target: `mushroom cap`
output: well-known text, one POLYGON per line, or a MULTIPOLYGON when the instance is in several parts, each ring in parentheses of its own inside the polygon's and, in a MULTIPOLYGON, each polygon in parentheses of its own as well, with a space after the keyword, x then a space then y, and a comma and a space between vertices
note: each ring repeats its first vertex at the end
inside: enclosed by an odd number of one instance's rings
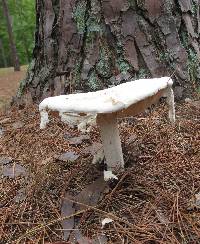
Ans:
POLYGON ((61 113, 69 112, 67 113, 87 113, 85 114, 111 113, 116 112, 127 108, 132 105, 151 96, 155 95, 158 91, 162 90, 170 86, 174 83, 170 77, 163 77, 161 78, 145 79, 141 79, 128 82, 121 84, 117 86, 106 89, 93 92, 64 95, 56 96, 47 98, 42 101, 39 106, 39 111, 50 109, 48 110, 58 111, 61 113))

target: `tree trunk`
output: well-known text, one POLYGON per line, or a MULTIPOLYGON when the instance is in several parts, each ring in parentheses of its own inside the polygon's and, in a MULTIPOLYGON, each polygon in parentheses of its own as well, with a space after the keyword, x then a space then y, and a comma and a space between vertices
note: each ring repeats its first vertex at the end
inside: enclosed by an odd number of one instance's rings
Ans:
POLYGON ((1 54, 2 62, 5 68, 6 66, 7 68, 7 61, 5 55, 4 47, 2 42, 0 38, 0 46, 1 54))
POLYGON ((173 75, 177 87, 183 89, 188 93, 191 91, 191 87, 199 81, 200 75, 199 64, 200 60, 199 41, 200 24, 199 15, 199 0, 145 0, 141 1, 135 0, 67 0, 69 1, 36 0, 36 25, 35 46, 33 54, 33 61, 30 67, 27 78, 22 82, 17 96, 24 98, 24 93, 34 101, 49 96, 74 92, 78 90, 88 91, 100 89, 133 79, 145 77, 157 77, 173 75))
POLYGON ((19 59, 18 57, 16 48, 13 35, 11 22, 10 19, 9 10, 7 5, 7 1, 6 0, 2 0, 2 4, 4 15, 6 19, 7 29, 9 37, 10 47, 12 55, 13 64, 15 72, 16 71, 20 71, 20 66, 19 59))

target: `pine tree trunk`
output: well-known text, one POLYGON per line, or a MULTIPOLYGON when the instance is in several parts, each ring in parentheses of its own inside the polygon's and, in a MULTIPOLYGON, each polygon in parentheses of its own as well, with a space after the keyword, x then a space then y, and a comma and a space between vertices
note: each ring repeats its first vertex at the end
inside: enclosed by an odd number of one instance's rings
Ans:
POLYGON ((13 35, 11 22, 10 19, 9 10, 7 5, 7 1, 6 0, 2 0, 2 4, 4 15, 6 19, 7 29, 9 38, 11 53, 12 53, 12 57, 14 69, 16 71, 20 71, 20 66, 19 59, 18 57, 16 48, 13 35))
POLYGON ((193 85, 199 82, 200 75, 199 64, 200 60, 199 39, 200 30, 199 9, 199 0, 145 0, 141 1, 135 0, 62 0, 58 1, 46 0, 36 0, 36 24, 35 47, 33 54, 33 61, 30 67, 27 78, 21 84, 19 91, 18 96, 23 98, 24 94, 35 101, 42 98, 49 96, 74 92, 78 90, 88 91, 101 89, 105 87, 112 86, 131 79, 146 77, 154 77, 169 76, 173 74, 173 78, 176 82, 176 86, 189 93, 193 85))

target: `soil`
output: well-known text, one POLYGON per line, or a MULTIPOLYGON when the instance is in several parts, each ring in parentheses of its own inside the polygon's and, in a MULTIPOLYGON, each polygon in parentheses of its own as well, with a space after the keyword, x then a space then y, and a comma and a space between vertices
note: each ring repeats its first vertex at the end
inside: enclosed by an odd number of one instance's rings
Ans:
POLYGON ((2 111, 5 107, 9 105, 9 101, 10 102, 12 97, 15 96, 16 93, 19 86, 20 81, 25 77, 26 73, 26 66, 22 66, 21 69, 21 71, 14 72, 14 69, 12 68, 0 69, 0 111, 2 111))
POLYGON ((3 243, 75 243, 71 239, 63 238, 70 233, 64 233, 63 228, 75 231, 79 239, 76 243, 99 243, 101 242, 88 241, 84 242, 85 238, 94 239, 100 234, 104 234, 105 241, 100 243, 188 243, 199 243, 200 237, 199 216, 200 202, 200 122, 200 110, 199 101, 191 101, 184 103, 176 104, 176 125, 171 125, 167 119, 168 109, 164 103, 137 117, 119 121, 119 125, 125 162, 125 171, 116 173, 119 180, 106 183, 106 187, 102 189, 98 179, 103 175, 104 164, 92 165, 92 156, 89 148, 100 139, 98 128, 94 127, 85 140, 76 129, 72 129, 60 122, 59 117, 54 116, 46 130, 39 130, 40 118, 37 105, 31 106, 21 110, 13 108, 0 118, 1 139, 0 144, 0 163, 4 169, 3 171, 1 189, 0 238, 3 243), (93 195, 97 188, 101 190, 92 202, 91 198, 87 199, 87 195, 93 195), (111 218, 111 222, 102 227, 102 221, 106 218, 111 218), (75 143, 71 143, 71 138, 78 138, 75 143), (80 241, 81 232, 84 237, 80 241), (95 182, 96 189, 91 184, 95 182), (79 226, 75 225, 79 219, 79 226), (59 157, 64 153, 64 157, 59 157))

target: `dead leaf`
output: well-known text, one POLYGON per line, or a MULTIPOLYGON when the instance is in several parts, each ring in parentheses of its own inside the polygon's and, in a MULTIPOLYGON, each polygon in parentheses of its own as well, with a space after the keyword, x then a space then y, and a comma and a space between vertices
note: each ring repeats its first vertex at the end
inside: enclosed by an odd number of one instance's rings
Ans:
POLYGON ((22 166, 18 164, 15 164, 15 163, 11 165, 4 165, 3 168, 2 173, 4 177, 8 176, 6 177, 14 178, 20 176, 26 176, 27 174, 27 170, 22 166))
MULTIPOLYGON (((71 198, 71 196, 69 196, 66 192, 65 197, 62 201, 61 210, 61 217, 65 217, 74 214, 75 210, 73 207, 73 202, 68 200, 67 198, 71 198)), ((71 232, 74 227, 75 223, 74 221, 74 217, 72 217, 67 219, 66 219, 62 221, 62 225, 64 237, 63 237, 66 242, 69 238, 71 232)))
MULTIPOLYGON (((83 236, 81 232, 78 228, 79 222, 73 217, 70 218, 62 221, 62 226, 64 234, 64 240, 69 240, 71 244, 72 243, 87 244, 92 244, 96 243, 97 244, 102 243, 102 244, 106 243, 107 239, 103 235, 99 235, 94 239, 92 240, 87 237, 83 236)), ((93 206, 98 202, 100 195, 103 191, 106 185, 101 176, 100 178, 99 178, 91 184, 89 185, 74 198, 74 199, 75 203, 77 201, 88 205, 93 206)), ((62 201, 61 214, 62 217, 69 216, 73 214, 74 214, 75 210, 84 209, 85 207, 77 204, 74 205, 72 201, 71 201, 67 199, 72 199, 73 197, 67 193, 66 192, 65 197, 62 201)))
MULTIPOLYGON (((100 198, 100 197, 102 193, 106 187, 107 185, 104 180, 103 177, 100 177, 92 183, 87 186, 77 195, 75 199, 76 201, 84 204, 90 206, 95 206, 100 198)), ((85 209, 88 208, 82 205, 81 205, 77 207, 79 208, 78 209, 85 209)))
POLYGON ((4 156, 0 156, 0 165, 4 165, 8 164, 12 162, 12 158, 10 157, 4 156))
POLYGON ((82 135, 75 137, 69 137, 65 135, 65 139, 67 139, 69 143, 69 144, 74 145, 78 145, 82 143, 83 141, 87 141, 91 139, 90 138, 89 135, 82 135))
POLYGON ((93 242, 93 244, 106 244, 108 240, 107 237, 103 234, 98 234, 98 235, 93 242))
POLYGON ((66 152, 62 154, 57 158, 62 161, 69 162, 69 161, 73 162, 78 159, 80 155, 79 155, 72 151, 67 151, 69 152, 66 152))
POLYGON ((79 244, 93 244, 93 241, 86 237, 82 235, 80 230, 76 230, 78 231, 74 231, 74 235, 76 240, 79 244))

